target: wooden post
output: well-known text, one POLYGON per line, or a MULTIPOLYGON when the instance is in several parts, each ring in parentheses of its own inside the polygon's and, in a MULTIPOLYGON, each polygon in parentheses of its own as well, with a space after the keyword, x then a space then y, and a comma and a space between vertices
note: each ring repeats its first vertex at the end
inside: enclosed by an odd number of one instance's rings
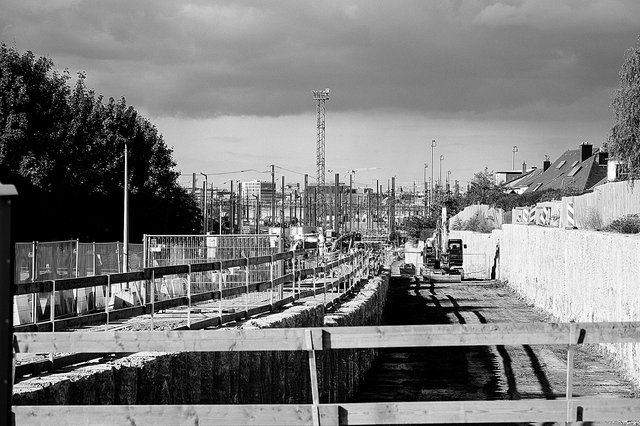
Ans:
POLYGON ((326 262, 323 266, 324 272, 323 270, 323 275, 324 293, 323 291, 324 299, 324 303, 326 307, 327 301, 327 290, 328 292, 327 285, 327 269, 326 262))
MULTIPOLYGON (((295 299, 296 285, 296 277, 295 256, 295 252, 296 251, 292 250, 292 256, 291 260, 292 268, 292 292, 295 299)), ((298 298, 300 294, 300 287, 298 287, 298 298)))
POLYGON ((313 407, 312 408, 312 417, 314 426, 320 426, 320 417, 319 406, 320 402, 319 397, 318 381, 316 359, 312 330, 308 329, 305 332, 306 348, 308 352, 309 360, 310 379, 311 384, 312 400, 313 407))
POLYGON ((572 406, 573 376, 574 365, 575 345, 577 342, 577 327, 576 323, 572 321, 570 324, 569 341, 567 353, 567 364, 566 387, 566 398, 567 406, 566 423, 575 422, 575 413, 573 413, 572 406))
POLYGON ((249 316, 248 302, 249 300, 249 285, 250 277, 249 268, 250 270, 249 261, 249 257, 246 258, 245 277, 245 285, 246 289, 245 306, 246 317, 248 320, 249 316))
POLYGON ((218 273, 218 280, 219 296, 218 311, 220 322, 219 326, 222 326, 222 292, 223 288, 222 273, 222 266, 221 262, 218 262, 219 266, 218 273))
POLYGON ((105 304, 105 314, 106 318, 105 323, 105 331, 108 331, 109 321, 109 303, 111 288, 111 275, 107 275, 107 283, 104 294, 105 304))
POLYGON ((154 326, 154 322, 155 300, 155 270, 152 270, 151 273, 151 313, 150 317, 151 321, 151 329, 153 332, 154 326))
POLYGON ((270 260, 269 264, 270 268, 270 306, 272 312, 273 310, 273 300, 274 280, 274 264, 273 255, 270 255, 270 260))
POLYGON ((14 418, 11 407, 12 397, 13 373, 15 362, 15 352, 8 349, 13 346, 14 339, 13 334, 13 300, 12 289, 14 281, 14 255, 15 246, 11 234, 11 198, 18 194, 13 185, 0 185, 0 301, 2 308, 0 312, 0 324, 1 344, 4 349, 0 353, 0 374, 1 378, 0 389, 0 423, 8 425, 14 425, 14 418))
MULTIPOLYGON (((33 240, 32 245, 32 261, 31 268, 32 266, 31 275, 31 282, 36 282, 36 273, 37 269, 36 265, 37 257, 36 250, 37 252, 37 242, 33 240)), ((37 323, 38 299, 38 293, 32 293, 32 320, 33 324, 37 323)))
POLYGON ((187 320, 187 326, 190 330, 191 324, 191 285, 192 281, 191 276, 191 264, 188 265, 187 286, 187 297, 188 301, 187 320))
POLYGON ((55 299, 56 285, 56 281, 55 278, 52 282, 52 290, 50 294, 50 320, 52 327, 51 331, 55 333, 55 299))

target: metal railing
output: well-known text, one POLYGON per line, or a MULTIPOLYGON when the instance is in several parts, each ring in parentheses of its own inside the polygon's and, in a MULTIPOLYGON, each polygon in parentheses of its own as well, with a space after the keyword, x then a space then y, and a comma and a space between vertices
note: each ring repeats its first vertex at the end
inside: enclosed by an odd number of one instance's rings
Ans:
MULTIPOLYGON (((298 297, 303 291, 301 281, 309 276, 315 289, 318 283, 333 289, 334 284, 330 277, 338 276, 338 287, 344 283, 343 277, 353 278, 354 268, 345 266, 352 263, 364 265, 369 269, 371 256, 381 259, 382 254, 359 251, 350 255, 346 255, 331 262, 325 262, 309 255, 308 251, 300 250, 259 256, 190 264, 158 266, 145 268, 141 271, 84 277, 47 280, 14 284, 12 290, 15 299, 30 294, 46 295, 47 304, 45 311, 49 316, 42 322, 15 326, 16 331, 54 331, 94 323, 108 324, 112 320, 147 314, 153 315, 159 310, 182 305, 218 301, 218 320, 210 323, 223 323, 226 301, 233 301, 235 311, 265 311, 281 305, 289 300, 289 292, 298 297), (103 309, 77 316, 65 316, 50 307, 62 302, 65 292, 83 290, 92 291, 96 298, 103 298, 103 309)), ((187 327, 191 327, 191 319, 187 317, 187 327)))
POLYGON ((193 424, 249 424, 294 425, 302 424, 325 425, 462 423, 640 421, 640 400, 632 398, 573 398, 574 353, 577 345, 591 343, 636 343, 640 341, 640 322, 614 323, 524 323, 350 327, 336 327, 285 329, 261 329, 153 332, 61 333, 15 333, 16 346, 20 352, 81 351, 125 353, 144 351, 182 351, 191 352, 234 351, 308 351, 312 401, 304 404, 268 405, 161 405, 83 406, 13 406, 17 424, 67 423, 72 424, 128 423, 165 425, 186 422, 193 424), (529 399, 520 400, 464 401, 439 401, 327 404, 320 401, 316 357, 318 353, 338 349, 439 347, 502 345, 567 345, 567 380, 564 400, 529 399))

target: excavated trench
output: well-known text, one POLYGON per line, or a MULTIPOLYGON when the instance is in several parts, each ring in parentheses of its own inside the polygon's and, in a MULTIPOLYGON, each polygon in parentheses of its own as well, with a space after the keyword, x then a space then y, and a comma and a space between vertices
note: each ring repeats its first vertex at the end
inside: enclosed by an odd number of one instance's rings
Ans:
MULTIPOLYGON (((381 350, 378 358, 367 375, 361 389, 354 398, 354 402, 427 401, 466 400, 511 400, 531 398, 560 399, 565 398, 566 362, 566 346, 521 345, 515 346, 453 347, 414 349, 393 349, 381 350)), ((389 325, 412 324, 470 324, 502 322, 553 322, 550 318, 525 303, 507 285, 494 281, 466 281, 459 283, 415 284, 406 279, 392 278, 389 287, 388 299, 381 323, 389 325)), ((574 393, 575 398, 588 396, 635 397, 637 391, 621 372, 603 357, 597 346, 585 346, 577 350, 575 358, 574 393)))

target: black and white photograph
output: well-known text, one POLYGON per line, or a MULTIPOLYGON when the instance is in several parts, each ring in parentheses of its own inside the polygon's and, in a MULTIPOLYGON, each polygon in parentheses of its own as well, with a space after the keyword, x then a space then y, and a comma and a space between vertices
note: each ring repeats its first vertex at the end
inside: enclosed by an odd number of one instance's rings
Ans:
POLYGON ((0 11, 0 425, 211 425, 640 424, 640 2, 633 0, 1 0, 0 11))

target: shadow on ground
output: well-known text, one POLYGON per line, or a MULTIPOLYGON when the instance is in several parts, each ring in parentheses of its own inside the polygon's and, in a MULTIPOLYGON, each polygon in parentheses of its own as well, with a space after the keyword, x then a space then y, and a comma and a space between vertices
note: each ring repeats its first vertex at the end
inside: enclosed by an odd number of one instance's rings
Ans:
MULTIPOLYGON (((466 400, 487 400, 520 399, 509 354, 502 345, 493 350, 489 347, 453 347, 406 349, 402 348, 381 350, 377 360, 368 374, 353 402, 445 401, 466 400)), ((437 286, 425 284, 419 289, 407 279, 392 278, 386 306, 383 315, 383 325, 401 325, 466 323, 462 312, 471 312, 482 324, 487 322, 481 311, 488 307, 474 306, 472 301, 464 301, 465 305, 446 293, 446 286, 437 286)), ((556 399, 534 353, 529 349, 532 365, 538 364, 537 374, 546 399, 556 399)))

